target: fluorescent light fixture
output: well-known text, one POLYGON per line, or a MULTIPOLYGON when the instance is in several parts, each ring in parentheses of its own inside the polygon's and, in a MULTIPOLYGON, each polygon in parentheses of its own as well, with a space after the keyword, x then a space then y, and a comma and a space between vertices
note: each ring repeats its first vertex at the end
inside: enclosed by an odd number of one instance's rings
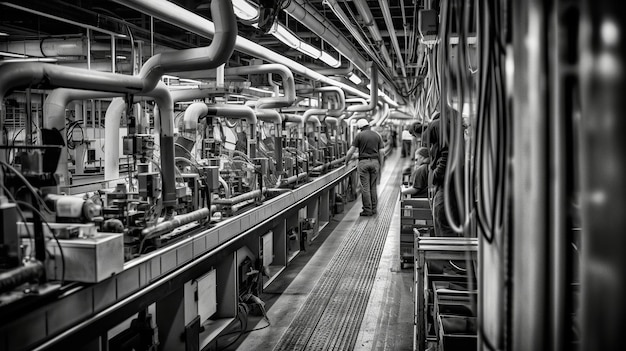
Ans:
POLYGON ((312 58, 319 59, 321 55, 321 50, 320 50, 313 46, 305 42, 300 42, 300 44, 297 50, 306 54, 312 57, 312 58))
POLYGON ((269 32, 282 42, 288 46, 298 49, 301 44, 301 40, 294 34, 290 30, 280 23, 276 22, 269 32))
POLYGON ((324 51, 322 51, 319 59, 328 65, 334 68, 337 68, 341 66, 341 62, 331 55, 324 51))
POLYGON ((9 36, 9 34, 4 32, 0 32, 0 36, 9 36))
POLYGON ((348 79, 355 84, 358 85, 362 83, 362 79, 357 75, 353 73, 352 72, 348 78, 348 79))
POLYGON ((232 3, 234 12, 236 16, 244 20, 248 20, 249 21, 254 19, 259 16, 259 12, 258 8, 254 6, 245 0, 233 0, 232 3))
POLYGON ((27 58, 28 56, 26 55, 14 53, 8 52, 4 52, 0 51, 0 56, 10 57, 15 58, 27 58))

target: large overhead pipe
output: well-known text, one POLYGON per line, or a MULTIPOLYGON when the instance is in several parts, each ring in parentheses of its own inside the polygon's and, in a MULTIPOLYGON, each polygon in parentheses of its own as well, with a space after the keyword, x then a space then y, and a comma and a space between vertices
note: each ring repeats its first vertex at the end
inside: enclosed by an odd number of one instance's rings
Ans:
POLYGON ((376 69, 370 61, 368 64, 370 72, 370 97, 368 105, 363 106, 363 105, 355 105, 347 107, 347 111, 352 112, 366 112, 373 111, 376 107, 378 103, 378 72, 377 67, 376 69))
POLYGON ((293 73, 285 65, 279 64, 267 64, 263 65, 256 65, 226 68, 225 75, 263 74, 264 73, 276 73, 281 76, 283 83, 284 96, 268 97, 261 98, 256 101, 256 109, 262 109, 279 108, 291 106, 296 101, 295 83, 293 73))
MULTIPOLYGON (((293 72, 317 81, 331 85, 337 86, 352 94, 363 98, 367 98, 368 94, 348 84, 335 80, 306 67, 301 64, 250 40, 237 36, 235 44, 235 49, 240 52, 272 62, 285 65, 293 72)), ((180 8, 174 4, 164 0, 143 1, 145 6, 140 10, 146 14, 194 33, 207 38, 212 38, 215 34, 215 27, 213 23, 205 18, 188 11, 181 16, 171 17, 170 12, 174 11, 178 12, 180 8)), ((136 3, 140 0, 112 0, 126 6, 129 2, 136 3)), ((397 103, 390 101, 391 106, 398 107, 397 103)), ((353 50, 348 54, 353 55, 353 50)), ((366 67, 364 64, 359 67, 366 67)), ((364 72, 366 70, 359 68, 364 72)))
MULTIPOLYGON (((0 66, 0 102, 8 91, 17 87, 40 85, 48 87, 62 87, 91 90, 96 89, 106 91, 134 94, 147 93, 155 88, 161 76, 168 71, 203 69, 210 69, 219 66, 229 58, 233 50, 237 31, 236 22, 231 1, 212 1, 211 8, 216 24, 214 28, 214 39, 209 46, 159 54, 149 59, 137 76, 129 76, 118 74, 85 70, 43 63, 10 63, 0 66)), ((163 167, 164 172, 174 174, 173 114, 160 113, 162 119, 160 136, 161 146, 161 162, 171 163, 172 167, 163 167)), ((185 20, 189 12, 164 0, 154 1, 125 0, 125 4, 133 4, 135 9, 144 12, 155 6, 161 9, 169 4, 175 7, 166 13, 166 18, 185 20)), ((176 203, 175 178, 164 174, 163 191, 163 205, 170 208, 176 203)), ((0 128, 4 123, 5 110, 4 104, 0 104, 0 128)), ((173 110, 173 106, 160 106, 160 109, 173 110)))
POLYGON ((345 92, 341 88, 333 86, 325 86, 321 87, 312 89, 303 89, 298 91, 302 94, 315 93, 321 93, 325 94, 332 93, 337 96, 338 104, 337 108, 333 109, 326 109, 328 116, 338 117, 344 112, 346 104, 345 92))

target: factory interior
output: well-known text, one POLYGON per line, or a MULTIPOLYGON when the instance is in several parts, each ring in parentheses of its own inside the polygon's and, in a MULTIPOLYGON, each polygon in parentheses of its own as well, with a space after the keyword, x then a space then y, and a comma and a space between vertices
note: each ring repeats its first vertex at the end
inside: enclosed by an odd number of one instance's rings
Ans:
POLYGON ((117 351, 380 350, 450 351, 455 350, 622 350, 625 319, 626 246, 626 121, 618 111, 625 111, 626 8, 618 1, 556 0, 0 0, 0 351, 45 350, 117 351))

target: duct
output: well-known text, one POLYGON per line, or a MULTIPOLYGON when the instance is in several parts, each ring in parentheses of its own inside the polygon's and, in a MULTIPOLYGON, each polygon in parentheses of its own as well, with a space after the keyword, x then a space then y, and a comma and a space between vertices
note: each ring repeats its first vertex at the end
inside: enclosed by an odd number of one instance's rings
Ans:
POLYGON ((353 112, 366 112, 374 110, 374 109, 378 103, 378 72, 371 62, 368 64, 371 71, 370 93, 370 97, 369 104, 365 106, 348 106, 346 111, 353 112))
POLYGON ((284 97, 264 97, 257 100, 256 107, 260 109, 278 108, 291 106, 296 100, 295 85, 293 74, 285 65, 279 64, 267 64, 263 65, 258 65, 235 67, 225 69, 225 75, 257 74, 268 73, 278 73, 282 77, 283 83, 284 97))
POLYGON ((247 106, 222 104, 220 105, 213 105, 207 106, 207 115, 227 117, 237 117, 246 119, 248 121, 250 128, 250 138, 248 142, 249 157, 256 158, 256 141, 257 143, 256 130, 257 118, 254 110, 247 106))
MULTIPOLYGON (((388 0, 379 0, 379 5, 390 36, 392 45, 396 53, 396 56, 401 69, 402 75, 405 78, 407 78, 406 68, 399 45, 398 39, 395 30, 392 17, 390 11, 388 0)), ((409 85, 408 83, 405 79, 405 84, 409 85)), ((361 2, 364 0, 359 0, 356 2, 361 2)))

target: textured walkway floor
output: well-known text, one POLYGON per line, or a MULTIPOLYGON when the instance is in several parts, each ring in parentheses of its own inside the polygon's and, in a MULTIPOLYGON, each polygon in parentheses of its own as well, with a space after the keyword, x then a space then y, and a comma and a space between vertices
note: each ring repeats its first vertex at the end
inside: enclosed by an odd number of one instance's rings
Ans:
MULTIPOLYGON (((352 203, 351 209, 341 217, 341 222, 332 222, 308 250, 296 258, 279 278, 266 289, 263 297, 272 325, 265 329, 248 333, 246 339, 238 344, 236 350, 410 350, 412 345, 412 327, 411 268, 400 270, 398 251, 399 220, 397 204, 400 175, 403 163, 397 155, 390 158, 384 170, 379 191, 379 214, 374 217, 359 217, 360 199, 352 203)), ((255 328, 264 326, 266 322, 260 321, 255 328)))

